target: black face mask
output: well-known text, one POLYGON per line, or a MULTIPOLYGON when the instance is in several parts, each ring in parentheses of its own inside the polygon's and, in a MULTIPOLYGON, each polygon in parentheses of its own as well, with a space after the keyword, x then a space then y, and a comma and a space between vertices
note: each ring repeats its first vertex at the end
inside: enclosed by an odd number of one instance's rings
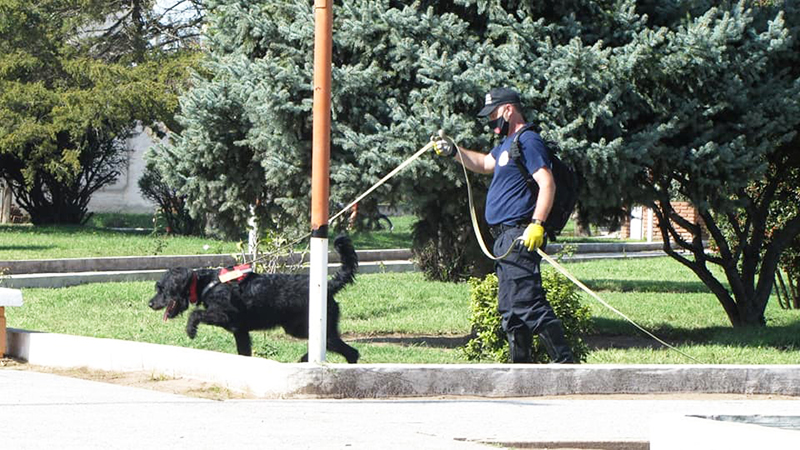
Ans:
POLYGON ((500 136, 504 136, 507 135, 509 128, 509 123, 504 119, 505 118, 501 116, 497 118, 488 122, 488 126, 493 130, 500 127, 500 136))

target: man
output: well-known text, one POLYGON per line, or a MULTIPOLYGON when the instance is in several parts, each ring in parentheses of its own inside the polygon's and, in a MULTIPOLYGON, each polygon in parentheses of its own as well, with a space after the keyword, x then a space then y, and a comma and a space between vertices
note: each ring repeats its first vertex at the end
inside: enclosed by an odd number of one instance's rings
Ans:
MULTIPOLYGON (((478 173, 493 174, 486 201, 485 217, 495 238, 494 254, 504 254, 522 236, 523 244, 497 263, 496 268, 499 283, 498 308, 502 317, 502 326, 507 333, 512 363, 531 363, 532 335, 538 334, 552 361, 559 363, 575 363, 574 357, 564 335, 563 326, 545 297, 540 270, 541 257, 535 251, 545 245, 545 230, 543 225, 551 209, 555 193, 555 184, 551 170, 552 165, 541 137, 535 131, 523 131, 518 140, 525 166, 538 186, 538 193, 534 197, 515 161, 509 156, 509 149, 516 134, 526 126, 518 93, 508 88, 494 88, 486 95, 485 104, 477 116, 489 118, 488 126, 505 139, 488 154, 461 148, 457 159, 468 169, 478 173)), ((439 155, 454 156, 458 154, 455 143, 448 138, 439 138, 433 146, 439 155)))

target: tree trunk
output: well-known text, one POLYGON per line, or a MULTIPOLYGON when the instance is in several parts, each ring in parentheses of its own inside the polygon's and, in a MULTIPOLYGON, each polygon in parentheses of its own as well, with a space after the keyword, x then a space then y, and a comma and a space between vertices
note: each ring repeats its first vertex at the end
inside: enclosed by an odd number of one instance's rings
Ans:
POLYGON ((588 237, 592 236, 591 231, 589 224, 584 224, 580 219, 576 213, 571 217, 575 224, 574 228, 576 237, 588 237))
POLYGON ((4 180, 0 180, 0 223, 11 223, 11 202, 12 196, 10 184, 4 180))
MULTIPOLYGON (((740 264, 744 267, 757 267, 759 261, 752 261, 751 258, 760 258, 760 252, 744 252, 740 261, 738 255, 730 251, 730 246, 711 215, 706 212, 701 215, 711 235, 720 249, 720 256, 706 254, 701 238, 701 229, 699 224, 689 222, 677 215, 668 202, 661 202, 654 211, 658 217, 664 243, 664 251, 670 256, 692 270, 717 298, 734 328, 750 326, 766 326, 764 314, 768 298, 771 292, 769 289, 756 289, 756 282, 754 272, 748 280, 739 270, 740 264), (730 288, 725 287, 707 267, 707 261, 722 266, 730 288), (683 228, 690 231, 693 237, 690 242, 680 237, 672 220, 666 220, 667 216, 673 219, 683 228), (684 249, 693 253, 694 261, 674 250, 670 244, 671 239, 684 249)), ((761 271, 759 275, 759 286, 766 275, 770 281, 774 278, 774 273, 777 262, 775 258, 781 254, 773 249, 761 261, 761 271)))

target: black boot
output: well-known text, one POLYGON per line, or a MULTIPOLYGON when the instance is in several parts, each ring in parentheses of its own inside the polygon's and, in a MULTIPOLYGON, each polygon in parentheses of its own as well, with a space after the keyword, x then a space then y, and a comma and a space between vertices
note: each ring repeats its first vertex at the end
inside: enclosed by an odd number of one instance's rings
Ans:
POLYGON ((539 340, 544 346, 553 363, 576 363, 574 357, 565 337, 562 325, 560 321, 551 323, 542 330, 539 335, 539 340))
POLYGON ((522 329, 517 329, 507 334, 509 345, 509 351, 512 363, 532 363, 532 335, 526 327, 522 329))

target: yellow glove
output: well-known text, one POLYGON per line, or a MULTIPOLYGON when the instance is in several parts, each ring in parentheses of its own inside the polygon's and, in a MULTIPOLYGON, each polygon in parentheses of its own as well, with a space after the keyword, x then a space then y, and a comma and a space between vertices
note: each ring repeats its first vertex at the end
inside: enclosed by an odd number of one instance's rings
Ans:
POLYGON ((452 139, 445 135, 443 131, 439 129, 438 135, 431 136, 431 140, 433 143, 433 149, 439 156, 452 157, 457 153, 457 148, 455 143, 452 139))
POLYGON ((530 252, 541 247, 544 241, 545 229, 540 223, 531 223, 526 228, 522 236, 523 244, 530 252))

